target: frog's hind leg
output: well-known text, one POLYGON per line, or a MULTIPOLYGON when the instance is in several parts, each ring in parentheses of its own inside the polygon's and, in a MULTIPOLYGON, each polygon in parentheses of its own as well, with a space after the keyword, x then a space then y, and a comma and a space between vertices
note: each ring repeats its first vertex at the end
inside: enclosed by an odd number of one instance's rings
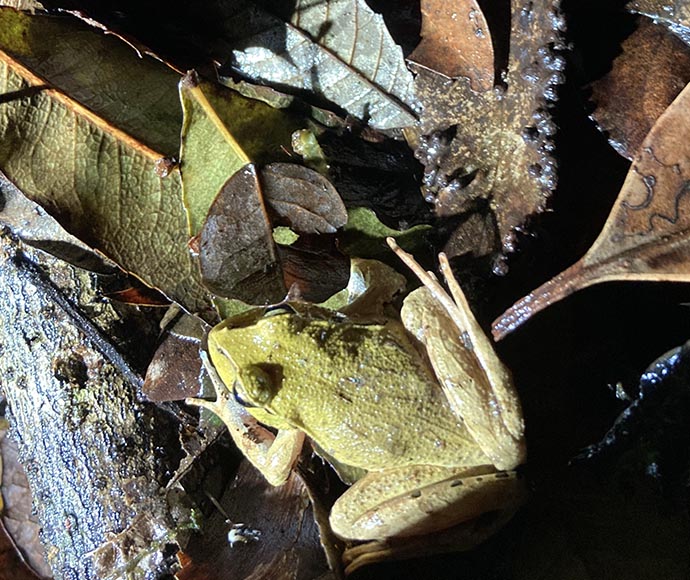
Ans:
POLYGON ((515 472, 496 472, 492 466, 449 468, 422 465, 394 469, 370 474, 355 484, 336 502, 331 511, 330 522, 337 535, 352 539, 371 541, 347 549, 343 557, 347 574, 363 565, 386 559, 404 559, 432 553, 466 550, 472 548, 486 539, 507 522, 524 500, 525 485, 515 472))
POLYGON ((476 441, 498 469, 513 469, 525 460, 524 427, 520 403, 509 371, 495 353, 492 343, 475 318, 444 254, 439 255, 442 271, 451 292, 452 298, 432 274, 426 271, 408 254, 402 250, 389 238, 389 245, 406 265, 418 276, 426 288, 413 291, 405 300, 401 314, 405 327, 423 343, 439 382, 452 409, 463 420, 476 441))
POLYGON ((372 541, 355 545, 345 549, 342 558, 346 576, 362 567, 379 562, 408 559, 436 554, 459 552, 470 550, 491 537, 511 519, 518 506, 514 507, 503 510, 488 512, 473 520, 459 524, 451 528, 423 536, 399 538, 391 538, 380 541, 372 541))

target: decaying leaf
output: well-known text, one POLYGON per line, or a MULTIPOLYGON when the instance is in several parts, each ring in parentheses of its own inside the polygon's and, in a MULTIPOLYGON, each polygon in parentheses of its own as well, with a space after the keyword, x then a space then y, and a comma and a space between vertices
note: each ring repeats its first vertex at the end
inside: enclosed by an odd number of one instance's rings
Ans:
POLYGON ((233 70, 250 79, 286 89, 308 91, 337 105, 353 116, 366 121, 373 127, 381 130, 403 128, 413 125, 415 101, 412 75, 406 68, 402 52, 390 36, 381 16, 373 12, 363 0, 325 0, 321 2, 297 0, 290 14, 276 16, 274 3, 260 1, 243 3, 244 10, 237 9, 225 25, 233 50, 230 65, 233 70))
POLYGON ((479 92, 489 90, 493 87, 494 75, 494 55, 491 37, 485 18, 476 0, 464 0, 457 2, 448 2, 444 0, 423 0, 421 4, 422 20, 422 40, 408 59, 415 63, 451 78, 469 77, 472 90, 479 92))
POLYGON ((0 170, 0 224, 8 227, 12 232, 26 243, 45 251, 75 266, 103 274, 115 272, 116 267, 81 241, 64 230, 54 218, 48 214, 37 204, 26 198, 7 178, 0 170))
POLYGON ((187 250, 186 220, 181 200, 179 172, 173 171, 164 179, 155 173, 156 161, 164 156, 135 139, 116 124, 121 106, 128 130, 136 125, 140 131, 156 126, 152 141, 163 145, 171 138, 166 120, 177 117, 176 130, 179 126, 179 107, 168 112, 163 88, 174 92, 176 81, 175 74, 164 80, 155 70, 164 65, 150 59, 142 59, 118 40, 71 21, 25 15, 4 8, 0 13, 0 93, 4 93, 0 108, 0 168, 23 193, 55 216, 68 231, 111 258, 122 267, 193 312, 206 311, 209 302, 187 250), (32 48, 46 45, 45 41, 64 27, 62 36, 78 43, 58 52, 70 61, 50 60, 44 69, 32 48), (150 117, 129 113, 135 107, 124 97, 131 88, 134 99, 148 90, 149 82, 151 91, 160 98, 150 117), (78 86, 66 83, 68 78, 80 78, 87 106, 48 84, 54 76, 59 80, 60 88, 79 94, 78 86), (98 102, 102 102, 109 121, 92 112, 98 102), (116 73, 102 81, 100 75, 105 69, 116 73), (40 73, 30 70, 35 64, 40 73))
POLYGON ((615 280, 660 281, 690 281, 690 131, 690 85, 688 85, 661 116, 643 142, 603 230, 589 251, 575 264, 516 303, 493 323, 493 334, 496 339, 502 338, 541 310, 576 291, 598 283, 615 280))
POLYGON ((204 534, 193 537, 186 549, 186 564, 177 575, 178 580, 188 580, 230 578, 251 578, 311 580, 327 572, 327 566, 319 542, 319 536, 305 487, 300 478, 294 472, 286 484, 275 488, 270 487, 263 477, 246 461, 241 464, 236 480, 219 501, 232 521, 227 521, 222 513, 217 511, 210 517, 204 534), (240 538, 241 534, 231 535, 234 524, 244 525, 256 535, 246 537, 246 543, 239 540, 233 545, 229 544, 229 538, 240 538))
POLYGON ((618 153, 629 159, 635 156, 643 140, 655 122, 690 80, 690 47, 664 27, 646 18, 641 18, 638 27, 621 45, 622 52, 614 61, 610 72, 592 84, 592 101, 598 106, 592 115, 601 128, 607 132, 609 141, 618 153))
POLYGON ((16 546, 7 532, 1 521, 0 523, 0 568, 7 577, 16 580, 40 580, 42 577, 35 574, 22 558, 18 552, 16 546))
POLYGON ((199 395, 199 379, 201 371, 201 360, 199 356, 200 344, 204 331, 198 319, 188 315, 184 315, 167 334, 157 350, 147 369, 142 391, 148 400, 157 402, 181 400, 199 395))
MULTIPOLYGON (((478 212, 494 214, 500 246, 495 251, 511 252, 515 249, 516 232, 522 228, 529 216, 544 210, 556 183, 556 163, 553 155, 556 127, 549 110, 557 95, 557 86, 563 82, 564 58, 557 53, 563 48, 561 34, 565 26, 556 0, 512 0, 511 5, 510 51, 507 68, 495 76, 500 80, 493 90, 477 93, 467 77, 454 80, 420 68, 415 85, 422 105, 420 145, 416 154, 425 166, 424 185, 427 199, 434 202, 439 216, 463 216, 478 212)), ((472 236, 457 236, 465 245, 446 249, 451 256, 467 252, 479 253, 472 243, 472 236)))
POLYGON ((633 0, 625 6, 630 10, 644 14, 648 16, 656 21, 664 23, 687 43, 690 44, 690 4, 685 0, 633 0))
POLYGON ((0 490, 2 494, 0 498, 0 572, 8 577, 34 580, 40 577, 51 577, 52 573, 45 559, 45 552, 39 538, 40 525, 32 514, 32 496, 24 469, 19 461, 17 444, 9 435, 7 424, 4 420, 5 425, 0 427, 0 490))
POLYGON ((293 297, 312 302, 322 302, 348 284, 350 260, 337 249, 335 236, 319 234, 321 235, 301 235, 297 241, 289 246, 277 245, 278 254, 280 258, 286 287, 291 288, 293 297))

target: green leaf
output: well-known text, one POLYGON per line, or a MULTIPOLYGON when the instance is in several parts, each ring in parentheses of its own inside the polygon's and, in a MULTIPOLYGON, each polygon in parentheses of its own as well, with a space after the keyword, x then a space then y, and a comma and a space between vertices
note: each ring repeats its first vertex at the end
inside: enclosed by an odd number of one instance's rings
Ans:
POLYGON ((209 209, 218 192, 229 177, 251 161, 230 132, 200 86, 196 73, 190 72, 180 81, 179 88, 184 117, 180 148, 180 170, 182 177, 183 197, 188 216, 190 233, 195 236, 200 232, 209 209))
POLYGON ((376 129, 399 129, 413 125, 415 121, 413 110, 416 105, 412 76, 406 67, 402 52, 392 39, 381 16, 373 12, 363 0, 326 0, 319 2, 296 0, 291 16, 283 20, 269 12, 274 6, 264 9, 257 3, 248 5, 246 12, 229 19, 227 34, 234 39, 233 46, 245 46, 244 50, 234 50, 232 67, 241 74, 253 80, 293 90, 308 91, 338 105, 352 115, 367 122, 376 129))
POLYGON ((433 226, 425 224, 414 226, 406 230, 395 230, 386 226, 379 220, 374 212, 367 208, 359 207, 348 210, 348 221, 339 240, 339 248, 348 255, 369 258, 390 258, 391 254, 390 249, 384 240, 388 237, 393 237, 402 248, 409 252, 416 254, 426 246, 427 235, 431 232, 433 226))
POLYGON ((179 172, 174 170, 164 179, 156 174, 156 164, 164 155, 141 142, 152 128, 148 142, 160 145, 165 154, 176 148, 172 135, 180 126, 180 113, 176 98, 176 77, 158 62, 140 57, 120 41, 71 20, 26 15, 2 8, 0 20, 0 169, 28 197, 45 208, 71 233, 114 260, 118 264, 193 313, 211 307, 187 248, 187 232, 179 172), (148 92, 154 97, 155 106, 145 97, 148 92))

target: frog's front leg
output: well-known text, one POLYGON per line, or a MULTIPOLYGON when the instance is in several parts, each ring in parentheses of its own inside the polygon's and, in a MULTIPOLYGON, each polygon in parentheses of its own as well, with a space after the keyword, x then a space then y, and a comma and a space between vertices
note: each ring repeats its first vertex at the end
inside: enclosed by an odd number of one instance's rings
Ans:
POLYGON ((207 353, 203 352, 201 356, 205 367, 208 372, 216 394, 216 401, 211 401, 195 398, 187 399, 187 403, 208 409, 222 419, 236 445, 244 455, 264 476, 270 484, 276 486, 285 483, 304 443, 304 433, 298 430, 282 429, 275 435, 263 426, 249 413, 247 409, 236 401, 208 359, 207 353))
POLYGON ((411 256, 403 251, 391 240, 389 244, 396 253, 420 279, 425 287, 414 291, 406 297, 401 313, 403 324, 424 346, 437 378, 452 409, 462 419, 475 440, 497 468, 502 470, 513 469, 525 461, 524 425, 520 403, 509 371, 495 353, 492 343, 473 315, 444 255, 440 255, 441 267, 452 294, 452 299, 431 273, 425 272, 411 256))
POLYGON ((491 466, 453 468, 424 465, 418 465, 370 473, 356 483, 336 501, 331 511, 330 522, 335 534, 347 539, 372 542, 349 549, 347 554, 348 572, 364 564, 385 559, 411 557, 432 552, 470 549, 491 535, 509 519, 524 499, 524 486, 514 472, 498 472, 491 466), (454 534, 454 542, 425 541, 421 537, 441 532, 454 534))

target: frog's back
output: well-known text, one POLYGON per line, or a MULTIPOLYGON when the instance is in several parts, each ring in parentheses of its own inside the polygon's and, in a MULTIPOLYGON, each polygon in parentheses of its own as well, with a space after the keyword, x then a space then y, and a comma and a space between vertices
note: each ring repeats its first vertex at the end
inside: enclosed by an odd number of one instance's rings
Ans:
MULTIPOLYGON (((259 364, 280 371, 272 373, 280 383, 268 410, 309 435, 325 451, 340 462, 370 470, 420 463, 452 466, 490 463, 471 437, 462 423, 451 411, 433 373, 400 323, 392 321, 382 326, 305 319, 297 315, 285 314, 261 319, 254 327, 229 329, 236 344, 252 344, 234 353, 237 364, 259 364)), ((259 413, 260 418, 270 423, 270 417, 259 413)))

